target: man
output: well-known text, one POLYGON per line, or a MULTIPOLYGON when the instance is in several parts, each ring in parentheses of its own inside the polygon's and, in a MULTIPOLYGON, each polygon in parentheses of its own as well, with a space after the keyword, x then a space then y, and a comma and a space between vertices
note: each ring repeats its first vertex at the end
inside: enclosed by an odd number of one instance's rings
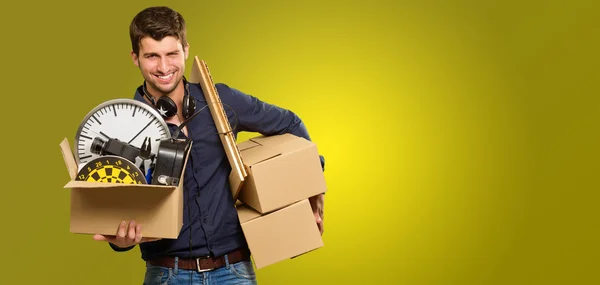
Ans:
MULTIPOLYGON (((147 267, 144 284, 248 284, 256 284, 256 278, 249 256, 248 247, 241 229, 228 183, 228 176, 231 169, 208 108, 201 109, 207 104, 199 84, 188 84, 184 78, 185 62, 189 54, 189 46, 187 42, 185 21, 179 13, 166 7, 150 7, 138 13, 131 22, 130 33, 132 48, 131 55, 134 63, 140 70, 145 82, 136 91, 134 99, 156 107, 156 102, 163 96, 167 96, 175 102, 177 110, 173 116, 165 119, 172 133, 191 114, 184 114, 184 98, 190 98, 198 105, 196 109, 199 113, 187 123, 180 136, 193 140, 184 177, 184 224, 177 240, 144 238, 142 227, 134 221, 125 221, 120 224, 115 236, 94 235, 94 240, 107 241, 115 251, 129 250, 139 244, 141 253, 147 267)), ((287 133, 310 139, 303 122, 293 112, 266 103, 223 84, 215 84, 222 102, 231 108, 227 113, 235 135, 241 131, 258 132, 266 136, 287 133)), ((309 198, 319 230, 323 233, 323 194, 309 198)))

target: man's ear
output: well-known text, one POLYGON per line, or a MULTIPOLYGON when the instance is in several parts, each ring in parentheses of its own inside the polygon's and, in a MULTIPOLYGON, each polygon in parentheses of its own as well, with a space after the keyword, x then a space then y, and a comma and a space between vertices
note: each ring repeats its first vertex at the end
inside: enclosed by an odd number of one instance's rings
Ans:
POLYGON ((184 47, 184 50, 185 60, 187 60, 189 53, 189 48, 190 46, 188 42, 186 45, 186 47, 184 47))
POLYGON ((132 49, 131 54, 130 52, 133 61, 136 66, 139 67, 139 62, 138 58, 139 59, 137 54, 135 54, 135 53, 132 49))

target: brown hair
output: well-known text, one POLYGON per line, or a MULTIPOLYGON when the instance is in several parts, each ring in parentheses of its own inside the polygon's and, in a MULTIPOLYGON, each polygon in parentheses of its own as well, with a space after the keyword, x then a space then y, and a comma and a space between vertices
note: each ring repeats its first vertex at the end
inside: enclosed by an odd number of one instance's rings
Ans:
POLYGON ((139 51, 141 39, 146 36, 150 36, 155 40, 159 41, 168 36, 173 36, 177 38, 181 41, 183 47, 187 46, 186 33, 186 28, 185 21, 181 14, 167 7, 162 6, 158 7, 150 7, 143 10, 134 17, 130 25, 130 36, 133 52, 137 55, 139 55, 139 51))

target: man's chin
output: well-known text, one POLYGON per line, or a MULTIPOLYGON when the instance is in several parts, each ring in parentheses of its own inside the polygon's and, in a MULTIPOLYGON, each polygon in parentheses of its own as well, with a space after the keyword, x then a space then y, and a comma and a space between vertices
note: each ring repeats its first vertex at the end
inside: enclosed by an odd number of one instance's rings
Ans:
POLYGON ((175 90, 177 86, 177 82, 167 83, 169 84, 163 84, 155 82, 152 83, 153 88, 163 94, 168 94, 175 90))

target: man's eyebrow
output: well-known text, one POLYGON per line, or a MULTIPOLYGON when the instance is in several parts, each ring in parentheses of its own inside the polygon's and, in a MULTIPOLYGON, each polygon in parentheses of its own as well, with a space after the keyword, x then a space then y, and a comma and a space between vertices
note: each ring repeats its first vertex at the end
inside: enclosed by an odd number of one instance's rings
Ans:
MULTIPOLYGON (((148 53, 143 53, 144 58, 145 57, 152 56, 160 56, 159 53, 153 52, 146 52, 148 53)), ((174 51, 167 52, 167 55, 176 54, 177 54, 181 51, 177 50, 172 50, 174 51)))

